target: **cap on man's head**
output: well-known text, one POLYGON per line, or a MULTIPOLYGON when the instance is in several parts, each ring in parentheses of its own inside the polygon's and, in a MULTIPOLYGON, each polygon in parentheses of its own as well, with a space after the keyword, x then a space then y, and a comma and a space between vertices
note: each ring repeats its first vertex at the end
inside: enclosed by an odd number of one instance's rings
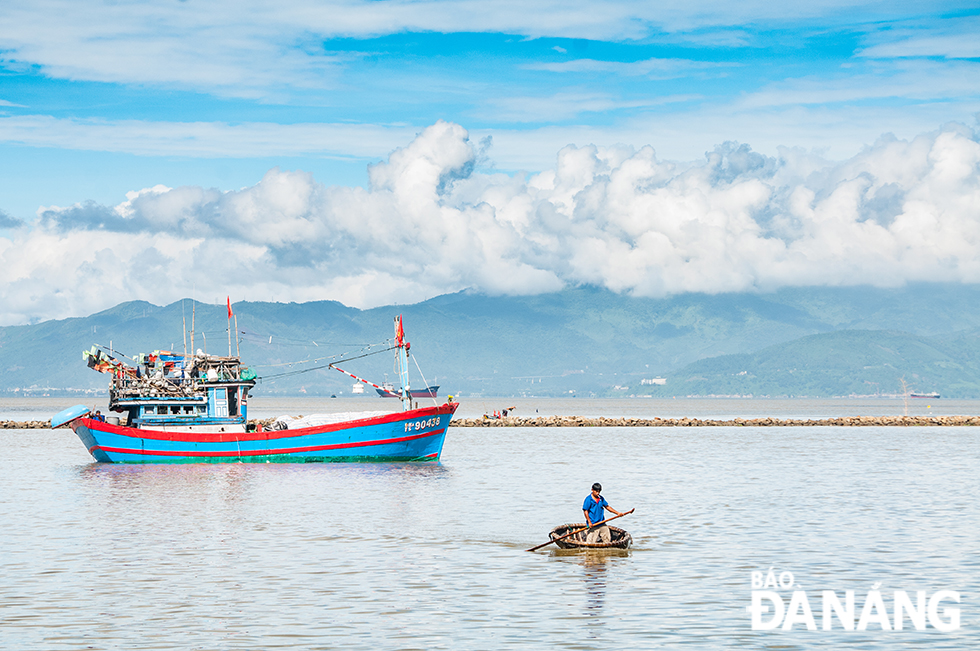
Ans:
POLYGON ((602 488, 600 483, 594 483, 592 486, 592 490, 597 492, 601 492, 602 488))

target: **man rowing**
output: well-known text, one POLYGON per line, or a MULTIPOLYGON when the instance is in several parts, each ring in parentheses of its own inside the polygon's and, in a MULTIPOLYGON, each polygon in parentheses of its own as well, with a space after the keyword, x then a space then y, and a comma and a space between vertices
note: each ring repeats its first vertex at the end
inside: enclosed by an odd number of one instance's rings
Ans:
POLYGON ((610 506, 601 494, 602 486, 598 483, 593 483, 591 494, 586 497, 583 506, 587 526, 589 527, 586 542, 591 544, 599 542, 611 542, 611 534, 608 526, 604 524, 599 526, 594 525, 605 520, 604 510, 608 510, 617 515, 623 514, 610 506))

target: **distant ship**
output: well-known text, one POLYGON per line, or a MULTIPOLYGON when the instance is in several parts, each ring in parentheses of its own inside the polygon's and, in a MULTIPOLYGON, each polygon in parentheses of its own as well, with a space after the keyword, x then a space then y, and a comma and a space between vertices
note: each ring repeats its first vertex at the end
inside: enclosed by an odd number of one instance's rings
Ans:
POLYGON ((910 397, 913 398, 936 399, 942 398, 940 394, 936 392, 929 393, 910 393, 910 397))
MULTIPOLYGON (((376 391, 380 397, 391 398, 401 398, 401 389, 395 389, 392 383, 386 381, 382 383, 381 388, 376 388, 376 391)), ((436 398, 439 387, 439 385, 432 385, 424 389, 411 389, 410 394, 412 398, 436 398)))
POLYGON ((351 391, 352 394, 364 394, 364 388, 362 383, 358 382, 353 384, 351 391))

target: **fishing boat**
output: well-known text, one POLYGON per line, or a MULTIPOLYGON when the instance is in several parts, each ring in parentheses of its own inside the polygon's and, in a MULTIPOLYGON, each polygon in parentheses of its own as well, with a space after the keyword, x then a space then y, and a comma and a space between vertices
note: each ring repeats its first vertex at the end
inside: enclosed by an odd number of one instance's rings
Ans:
POLYGON ((941 395, 937 392, 931 392, 927 393, 910 393, 909 396, 910 398, 931 399, 940 399, 941 395))
MULTIPOLYGON (((51 419, 52 428, 68 424, 97 461, 117 463, 282 462, 385 461, 438 461, 449 424, 459 404, 451 402, 415 409, 408 389, 402 391, 402 412, 368 412, 322 415, 296 419, 281 417, 267 430, 248 422, 248 398, 258 376, 240 363, 240 357, 208 355, 198 350, 193 356, 164 350, 135 357, 133 366, 120 361, 112 352, 95 346, 82 354, 92 369, 110 374, 109 414, 104 417, 81 404, 68 408, 51 419)), ((395 319, 395 344, 385 350, 395 350, 403 387, 410 387, 408 373, 409 342, 405 341, 401 316, 395 319)), ((332 365, 328 365, 363 382, 368 382, 332 365)))
POLYGON ((586 523, 566 524, 555 527, 548 535, 560 549, 628 549, 632 543, 631 535, 623 529, 610 525, 606 525, 610 531, 611 542, 591 543, 586 542, 587 531, 582 531, 572 536, 560 540, 556 540, 578 529, 586 528, 586 523))

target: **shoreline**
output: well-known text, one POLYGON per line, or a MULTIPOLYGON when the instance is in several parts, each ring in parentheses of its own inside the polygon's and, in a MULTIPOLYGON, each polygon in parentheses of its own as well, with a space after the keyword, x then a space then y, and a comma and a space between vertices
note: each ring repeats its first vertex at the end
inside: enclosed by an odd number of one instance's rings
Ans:
MULTIPOLYGON (((579 416, 550 416, 546 417, 510 417, 497 419, 471 418, 453 419, 449 427, 527 427, 531 428, 556 427, 828 427, 854 427, 873 426, 906 427, 939 426, 943 427, 960 426, 980 426, 980 416, 853 416, 822 419, 785 419, 769 417, 755 418, 736 418, 728 420, 687 418, 610 418, 604 417, 590 418, 579 416)), ((0 421, 0 429, 51 429, 50 421, 9 421, 0 421)), ((272 419, 249 420, 249 422, 267 427, 272 423, 272 419)))
POLYGON ((687 418, 589 418, 578 416, 552 416, 548 417, 510 417, 498 419, 454 419, 449 427, 736 427, 805 427, 826 426, 849 427, 872 426, 980 426, 980 416, 855 416, 808 420, 765 417, 759 418, 738 418, 726 420, 687 418))

